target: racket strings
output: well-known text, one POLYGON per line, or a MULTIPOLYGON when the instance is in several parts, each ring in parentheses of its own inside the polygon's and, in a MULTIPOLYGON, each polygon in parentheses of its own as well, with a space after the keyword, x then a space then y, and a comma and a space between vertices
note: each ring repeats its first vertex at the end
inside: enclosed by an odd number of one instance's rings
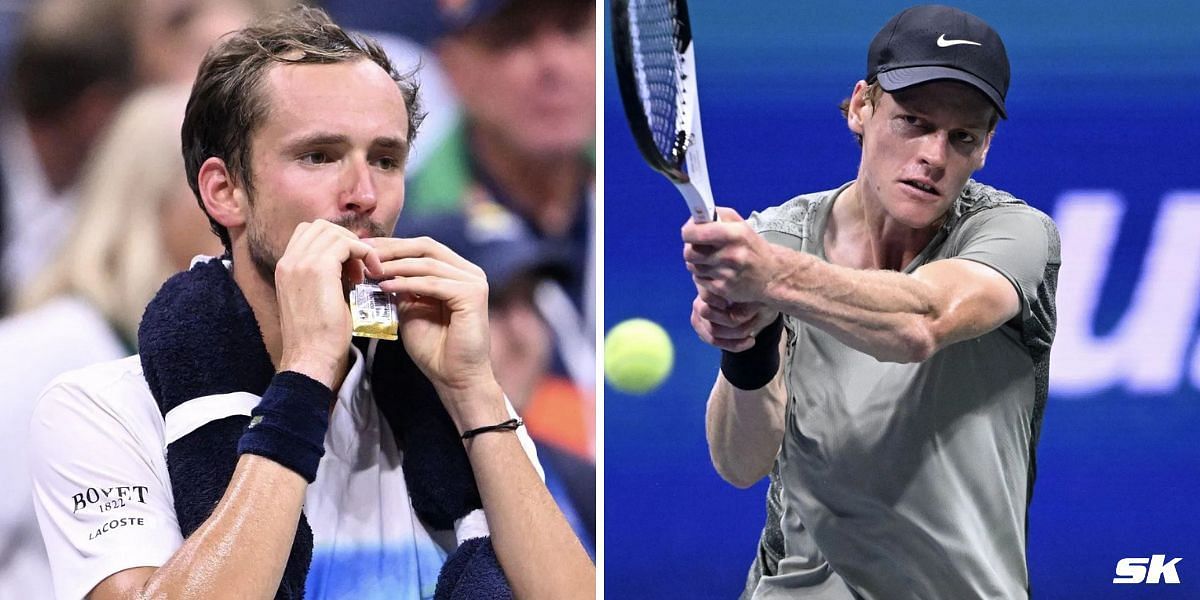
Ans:
POLYGON ((682 165, 687 144, 686 117, 681 105, 686 94, 684 70, 678 41, 679 31, 675 13, 674 0, 630 0, 629 22, 634 71, 638 87, 638 92, 654 143, 662 157, 675 165, 682 165))

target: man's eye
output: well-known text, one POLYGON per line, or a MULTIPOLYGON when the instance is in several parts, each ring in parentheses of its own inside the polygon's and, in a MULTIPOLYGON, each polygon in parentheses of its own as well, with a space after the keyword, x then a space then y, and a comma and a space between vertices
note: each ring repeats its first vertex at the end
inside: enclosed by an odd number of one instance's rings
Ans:
POLYGON ((920 123, 920 119, 914 116, 910 115, 901 115, 900 119, 901 118, 906 125, 917 127, 920 123))
POLYGON ((309 164, 323 164, 329 162, 329 158, 327 154, 323 152, 308 152, 300 156, 300 161, 309 164))
POLYGON ((959 132, 956 137, 958 142, 964 144, 974 144, 977 140, 976 136, 968 132, 959 132))
POLYGON ((393 170, 400 167, 400 162, 393 157, 386 156, 376 159, 376 163, 382 170, 393 170))

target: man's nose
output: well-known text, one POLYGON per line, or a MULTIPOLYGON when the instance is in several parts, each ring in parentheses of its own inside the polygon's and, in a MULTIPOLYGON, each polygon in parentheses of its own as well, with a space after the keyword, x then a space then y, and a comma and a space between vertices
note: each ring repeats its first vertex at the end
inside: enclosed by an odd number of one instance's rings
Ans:
POLYGON ((369 213, 373 211, 377 201, 375 185, 369 163, 364 159, 350 159, 342 175, 341 208, 346 211, 362 213, 369 213))
POLYGON ((941 131, 933 131, 922 137, 921 139, 919 159, 923 162, 935 168, 942 168, 945 164, 948 150, 949 138, 948 133, 941 131))

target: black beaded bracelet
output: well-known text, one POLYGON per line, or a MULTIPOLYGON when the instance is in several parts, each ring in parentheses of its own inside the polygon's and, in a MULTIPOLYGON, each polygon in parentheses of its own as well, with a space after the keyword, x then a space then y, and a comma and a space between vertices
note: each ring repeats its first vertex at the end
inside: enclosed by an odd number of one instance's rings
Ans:
POLYGON ((465 431, 461 437, 464 440, 470 439, 478 435, 489 432, 498 431, 514 431, 525 423, 519 418, 514 418, 498 424, 478 428, 465 431))

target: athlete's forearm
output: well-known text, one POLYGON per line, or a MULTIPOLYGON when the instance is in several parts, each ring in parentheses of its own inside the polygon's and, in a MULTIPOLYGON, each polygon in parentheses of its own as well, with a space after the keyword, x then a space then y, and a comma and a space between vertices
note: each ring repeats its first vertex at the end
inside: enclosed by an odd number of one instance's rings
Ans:
MULTIPOLYGON (((495 552, 517 599, 595 598, 595 567, 536 471, 515 432, 501 431, 484 433, 464 442, 483 503, 495 552)), ((477 392, 464 392, 477 405, 484 404, 484 409, 456 410, 451 414, 461 431, 501 422, 509 418, 499 386, 494 385, 477 392)), ((451 392, 438 390, 449 406, 462 407, 466 404, 448 396, 451 392)))
POLYGON ((286 562, 293 544, 307 484, 297 473, 269 459, 245 453, 240 458, 228 488, 208 519, 194 532, 165 564, 155 570, 136 569, 119 573, 101 582, 89 597, 93 599, 128 598, 231 598, 273 598, 279 587, 286 562), (129 579, 145 576, 144 583, 129 579))
POLYGON ((935 325, 944 304, 934 287, 912 276, 898 272, 858 270, 830 264, 804 253, 781 249, 788 256, 779 263, 785 266, 766 288, 766 304, 824 330, 849 346, 883 361, 896 362, 916 362, 931 356, 942 344, 935 325))
MULTIPOLYGON (((728 482, 740 488, 751 486, 769 473, 782 442, 786 398, 782 365, 773 380, 758 390, 742 390, 729 383, 720 373, 709 396, 706 413, 706 430, 711 460, 719 475, 728 482)), ((780 340, 781 352, 786 341, 780 340)))

